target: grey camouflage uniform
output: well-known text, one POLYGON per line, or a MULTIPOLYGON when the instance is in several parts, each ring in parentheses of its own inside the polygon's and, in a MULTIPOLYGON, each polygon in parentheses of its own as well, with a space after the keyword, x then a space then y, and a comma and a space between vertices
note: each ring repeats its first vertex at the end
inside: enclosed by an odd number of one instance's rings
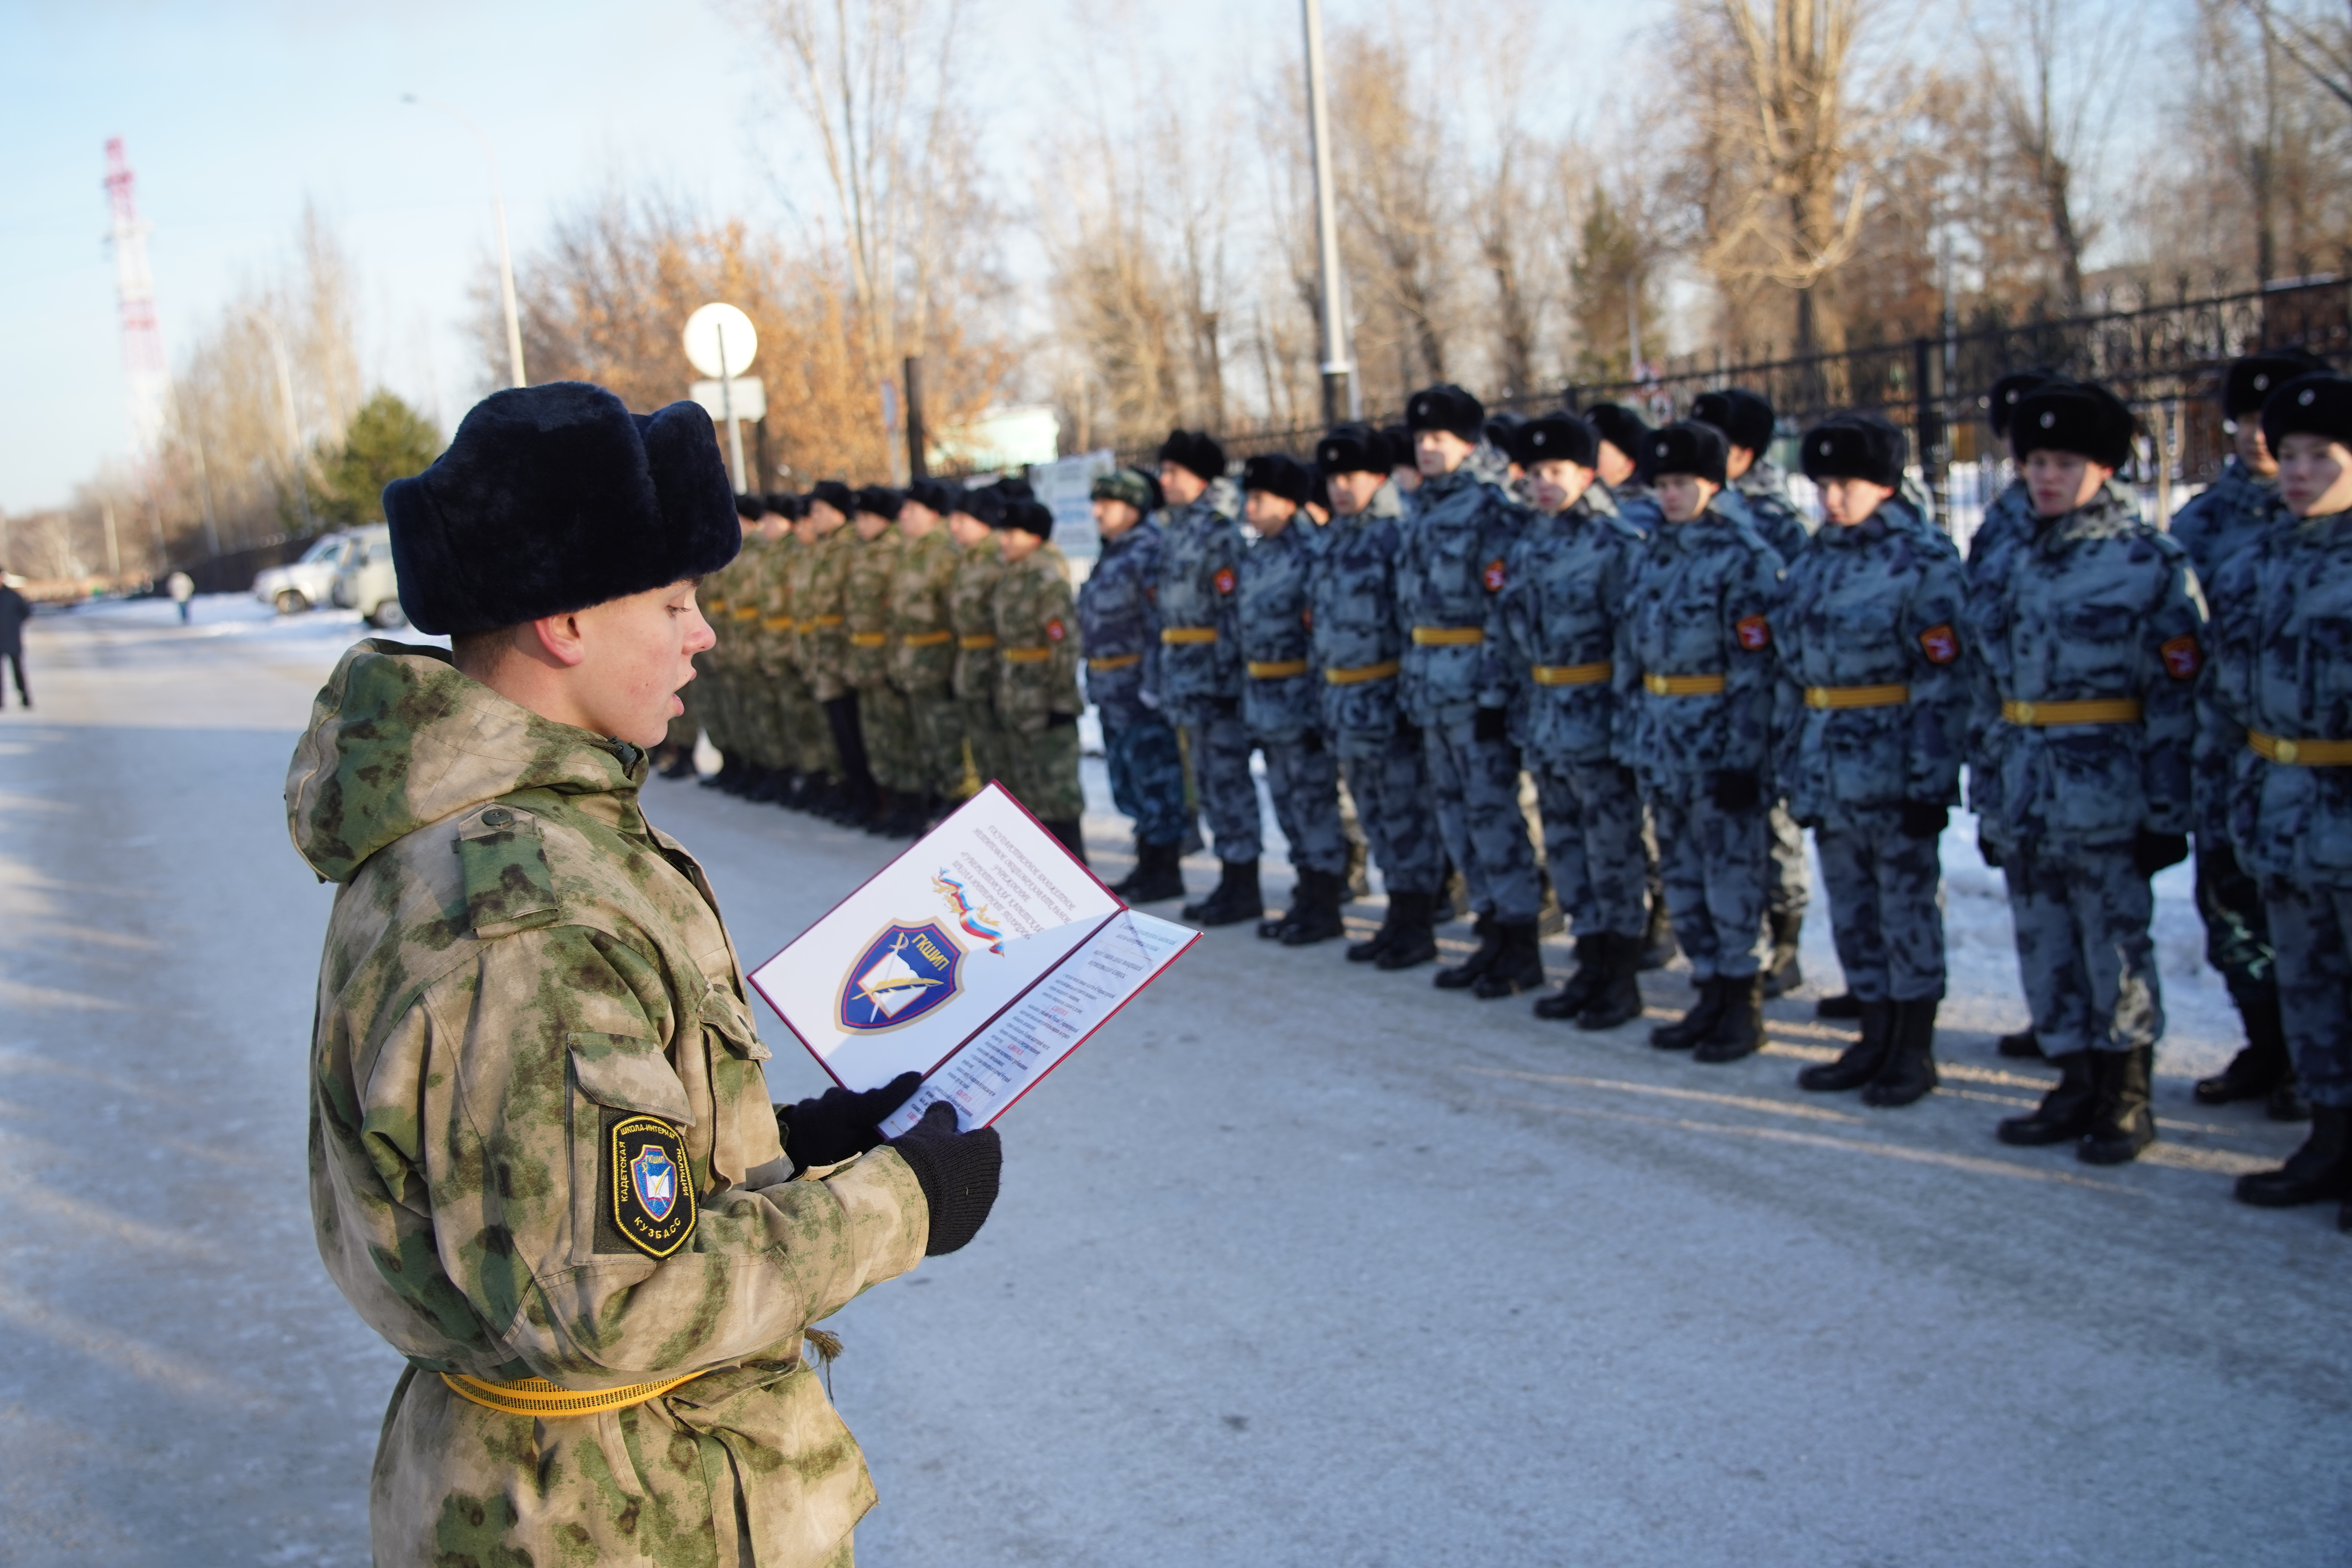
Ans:
POLYGON ((1859 525, 1823 525, 1788 571, 1773 627, 1781 667, 1775 708, 1776 772, 1792 816, 1815 829, 1837 949, 1850 993, 1864 1002, 1939 1000, 1947 984, 1937 838, 1911 837, 1902 829, 1902 804, 1954 805, 1970 700, 1962 639, 1966 591, 1958 553, 1941 535, 1920 530, 1899 502, 1890 501, 1859 525), (1903 688, 1908 697, 1890 702, 1863 688, 1903 688))
POLYGON ((2112 486, 2082 508, 2036 525, 1970 587, 1969 617, 1977 754, 1995 801, 2022 975, 2037 1036, 2046 1055, 2152 1047, 2163 1032, 2161 994, 2149 931, 2153 898, 2133 854, 2137 833, 2182 834, 2190 828, 2190 759, 2202 602, 2181 547, 2142 521, 2112 486), (2002 703, 2137 700, 2141 721, 2059 724, 2009 721, 2002 703))
POLYGON ((1161 643, 1154 693, 1171 718, 1184 729, 1199 800, 1221 861, 1254 862, 1261 853, 1259 803, 1248 760, 1252 749, 1240 706, 1244 678, 1239 644, 1236 597, 1244 541, 1238 522, 1217 508, 1213 489, 1188 505, 1165 509, 1159 517, 1161 537, 1155 600, 1161 643))
POLYGON ((1183 839, 1192 823, 1184 800, 1183 763, 1173 727, 1160 709, 1144 701, 1144 692, 1157 689, 1156 672, 1160 651, 1153 602, 1162 536, 1158 524, 1147 517, 1117 538, 1106 538, 1093 569, 1077 591, 1076 610, 1088 654, 1084 671, 1087 694, 1098 713, 1114 805, 1133 820, 1139 843, 1171 845, 1183 839))
MULTIPOLYGON (((1723 502, 1727 511, 1743 507, 1757 533, 1779 554, 1784 566, 1795 561, 1811 536, 1805 521, 1788 496, 1785 475, 1774 462, 1759 454, 1747 471, 1728 488, 1723 502)), ((1774 800, 1768 816, 1771 844, 1767 908, 1770 915, 1801 917, 1809 904, 1810 882, 1803 833, 1784 800, 1774 800)))
POLYGON ((1338 755, 1321 729, 1320 697, 1325 682, 1312 658, 1310 582, 1323 547, 1321 534, 1302 509, 1277 535, 1255 539, 1241 558, 1237 619, 1245 675, 1242 713, 1250 736, 1265 754, 1270 795, 1295 868, 1339 875, 1346 871, 1348 853, 1339 814, 1338 755))

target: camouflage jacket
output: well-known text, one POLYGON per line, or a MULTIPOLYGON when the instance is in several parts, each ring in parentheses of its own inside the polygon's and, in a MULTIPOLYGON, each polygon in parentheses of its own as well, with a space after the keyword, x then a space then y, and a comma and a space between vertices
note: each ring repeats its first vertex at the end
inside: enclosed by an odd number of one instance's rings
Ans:
POLYGON ((2263 536, 2274 524, 2291 517, 2280 495, 2277 479, 2256 477, 2233 455, 2214 482, 2182 507, 2170 522, 2169 531, 2187 552, 2200 584, 2210 587, 2227 561, 2263 536))
POLYGON ((738 596, 749 587, 748 563, 740 552, 734 559, 705 578, 698 591, 698 605, 713 632, 715 645, 699 658, 708 659, 712 668, 732 668, 742 646, 733 612, 738 596))
POLYGON ((1607 761, 1617 752, 1620 688, 1638 682, 1638 672, 1616 668, 1616 626, 1634 572, 1647 550, 1642 532, 1617 515, 1606 488, 1597 486, 1559 514, 1534 514, 1512 548, 1503 590, 1494 600, 1489 638, 1514 693, 1512 734, 1532 759, 1553 763, 1594 763, 1607 761))
POLYGON ((773 545, 755 531, 745 535, 740 552, 730 566, 730 653, 739 668, 756 670, 768 644, 764 627, 766 597, 774 553, 773 545))
POLYGON ((1744 507, 1748 520, 1759 536, 1780 554, 1783 564, 1794 561, 1811 536, 1807 525, 1788 496, 1786 477, 1777 464, 1759 454, 1748 469, 1718 498, 1725 510, 1734 512, 1744 507))
POLYGON ((1498 489, 1474 478, 1465 465, 1450 474, 1424 479, 1419 513, 1404 531, 1395 573, 1398 615, 1405 632, 1400 699, 1407 717, 1418 726, 1465 721, 1475 707, 1507 708, 1510 693, 1484 639, 1493 597, 1504 588, 1509 553, 1528 516, 1498 489))
POLYGON ((993 600, 996 587, 1004 565, 996 534, 985 542, 962 552, 950 595, 950 619, 958 637, 958 655, 954 669, 953 692, 961 701, 993 702, 997 670, 993 600))
POLYGON ((2305 885, 2352 887, 2352 769, 2274 761, 2250 749, 2250 732, 2285 742, 2352 741, 2352 512, 2295 521, 2290 516, 2227 559, 2210 586, 2210 668, 2201 693, 2197 756, 2199 831, 2232 845, 2247 870, 2305 885))
POLYGON ((1646 537, 1653 537, 1664 524, 1664 519, 1653 492, 1636 478, 1614 488, 1595 480, 1594 492, 1608 494, 1618 516, 1633 526, 1646 537))
POLYGON ((1996 568, 1999 555, 2032 533, 2033 516, 2030 493, 2022 478, 2015 478, 1989 503, 1967 549, 1967 566, 1972 589, 1979 578, 1996 568))
POLYGON ((1244 537, 1234 519, 1217 510, 1207 494, 1188 505, 1168 509, 1160 513, 1161 541, 1154 601, 1162 644, 1158 670, 1158 695, 1179 717, 1192 703, 1240 698, 1244 679, 1237 638, 1236 599, 1244 537))
POLYGON ((607 1561, 707 1563, 746 1518, 758 1561, 823 1562, 873 1500, 861 1458, 799 1355, 803 1329, 919 1260, 929 1232, 924 1198, 906 1163, 887 1148, 808 1180, 789 1179, 739 963, 700 867, 640 813, 644 752, 535 716, 457 672, 438 650, 367 640, 347 652, 318 698, 286 783, 295 846, 337 889, 320 970, 310 1068, 310 1177, 318 1246, 330 1273, 361 1316, 409 1361, 377 1457, 376 1563, 607 1561), (595 1391, 707 1371, 710 1375, 611 1415, 534 1424, 458 1398, 436 1373, 595 1391))
POLYGON ((1774 669, 1770 618, 1779 596, 1780 557, 1740 517, 1715 503, 1686 523, 1662 523, 1640 556, 1618 625, 1616 685, 1628 710, 1621 719, 1621 759, 1634 766, 1652 788, 1726 770, 1768 775, 1774 669), (1659 683, 1693 678, 1721 689, 1697 692, 1660 691, 1659 683))
POLYGON ((850 559, 846 549, 857 542, 845 525, 790 558, 789 591, 793 606, 795 659, 816 700, 823 702, 845 696, 849 689, 845 679, 847 651, 844 592, 850 559))
POLYGON ((2144 523, 2112 487, 2084 506, 2055 519, 2036 519, 2031 533, 1988 562, 1989 571, 1970 584, 1969 611, 1972 685, 1971 802, 1995 837, 2007 843, 2048 838, 2092 844, 2127 842, 2139 829, 2177 834, 2190 827, 2195 679, 2201 666, 2202 600, 2180 545, 2144 523), (2143 715, 2137 722, 2036 724, 2018 704, 2113 700, 2138 702, 2143 715))
POLYGON ((1117 539, 1106 539, 1091 573, 1077 591, 1076 609, 1087 653, 1085 690, 1108 729, 1122 730, 1140 721, 1145 711, 1144 691, 1158 694, 1157 679, 1160 648, 1153 602, 1160 563, 1162 536, 1158 523, 1147 517, 1117 539))
POLYGON ((907 693, 946 694, 950 689, 958 650, 950 602, 962 552, 942 524, 922 538, 905 543, 887 587, 890 683, 907 693))
POLYGON ((1891 500, 1860 525, 1821 528, 1786 573, 1773 627, 1780 676, 1775 707, 1776 780, 1798 821, 1836 823, 1847 808, 1892 805, 1905 801, 1954 805, 1971 698, 1963 655, 1966 591, 1958 552, 1941 534, 1922 531, 1900 502, 1891 500), (1841 690, 1852 700, 1871 686, 1903 689, 1908 698, 1850 707, 1833 705, 1841 690))
POLYGON ((844 542, 847 559, 843 595, 846 636, 845 678, 850 687, 864 690, 887 685, 890 664, 891 584, 905 552, 904 541, 893 526, 870 542, 859 539, 851 529, 841 530, 835 538, 844 542))
POLYGON ((747 539, 742 555, 751 557, 751 574, 745 597, 752 614, 739 623, 746 631, 747 666, 763 677, 772 678, 790 656, 790 626, 783 607, 788 598, 787 570, 792 542, 789 536, 771 542, 755 534, 747 539))
POLYGON ((1394 482, 1381 485, 1364 511, 1352 518, 1336 516, 1325 530, 1311 585, 1313 660, 1322 682, 1322 722, 1328 731, 1387 735, 1394 731, 1398 721, 1397 694, 1406 633, 1397 613, 1395 571, 1405 531, 1403 500, 1394 482))
POLYGON ((1245 678, 1241 712, 1252 737, 1288 742, 1320 728, 1323 677, 1312 659, 1311 581, 1325 543, 1323 533, 1302 509, 1278 534, 1254 539, 1241 559, 1238 626, 1245 678))
POLYGON ((1043 732, 1055 714, 1074 717, 1083 710, 1076 672, 1085 640, 1079 634, 1066 561, 1057 548, 1046 542, 1020 563, 1005 563, 992 595, 992 606, 998 662, 994 706, 1000 721, 1007 729, 1032 735, 1043 732))

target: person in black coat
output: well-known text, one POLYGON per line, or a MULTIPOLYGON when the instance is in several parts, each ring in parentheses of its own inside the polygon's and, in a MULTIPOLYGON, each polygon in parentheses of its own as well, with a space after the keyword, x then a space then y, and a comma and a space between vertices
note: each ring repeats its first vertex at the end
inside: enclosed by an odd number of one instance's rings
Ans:
MULTIPOLYGON (((8 662, 22 705, 30 710, 32 703, 26 685, 23 653, 22 626, 32 616, 31 603, 6 583, 5 571, 0 571, 0 658, 8 662)), ((5 706, 5 689, 0 689, 0 706, 5 706)))

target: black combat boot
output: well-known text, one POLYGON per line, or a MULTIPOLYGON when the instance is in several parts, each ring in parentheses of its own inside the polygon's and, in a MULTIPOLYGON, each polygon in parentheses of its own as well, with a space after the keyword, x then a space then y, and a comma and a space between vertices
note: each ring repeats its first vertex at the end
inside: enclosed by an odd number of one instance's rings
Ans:
POLYGON ((1179 845, 1173 842, 1165 844, 1139 843, 1136 868, 1126 880, 1112 889, 1132 905, 1183 897, 1185 891, 1179 864, 1179 845))
POLYGON ((1286 946, 1302 946, 1336 939, 1346 934, 1341 910, 1348 891, 1344 874, 1305 870, 1300 873, 1300 889, 1278 940, 1286 946))
POLYGON ((1608 932, 1580 934, 1575 942, 1576 967, 1558 992, 1539 998, 1532 1006, 1535 1016, 1552 1019, 1574 1019, 1583 1013, 1601 982, 1608 932))
POLYGON ((1042 826, 1083 866, 1087 864, 1080 821, 1076 819, 1056 819, 1041 822, 1042 826))
POLYGON ((1751 976, 1718 980, 1724 994, 1724 1008, 1708 1034, 1696 1044, 1694 1060, 1713 1064, 1729 1063, 1755 1053, 1764 1045, 1762 1009, 1764 979, 1760 973, 1751 976))
POLYGON ((1391 889, 1381 923, 1370 938, 1351 943, 1346 948, 1345 956, 1350 963, 1372 963, 1386 951, 1404 919, 1408 906, 1405 901, 1412 896, 1391 889))
POLYGON ((2262 1207, 2286 1207, 2352 1196, 2352 1108, 2315 1104, 2312 1109, 2312 1127, 2306 1141, 2279 1169, 2245 1173, 2237 1179, 2234 1190, 2238 1201, 2262 1207))
POLYGON ((1937 1088, 1939 1080, 1933 1055, 1935 1024, 1940 999, 1930 997, 1895 1004, 1891 1047, 1878 1074, 1864 1088, 1861 1098, 1865 1104, 1880 1108, 1897 1108, 1914 1103, 1937 1088))
POLYGON ((1776 998, 1800 989, 1804 982, 1799 959, 1803 912, 1783 912, 1770 914, 1768 918, 1771 949, 1761 974, 1763 998, 1776 998))
POLYGON ((1730 987, 1741 983, 1711 978, 1697 983, 1699 994, 1696 1002, 1682 1017, 1671 1023, 1653 1028, 1649 1043, 1660 1049, 1691 1049, 1716 1028, 1731 1001, 1730 987))
POLYGON ((1849 991, 1820 999, 1815 1007, 1816 1017, 1820 1019, 1853 1019, 1861 1017, 1863 1005, 1859 998, 1849 991))
POLYGON ((2030 1025, 2026 1029, 2000 1036, 1997 1042, 1997 1052, 2000 1057, 2014 1059, 2044 1059, 2044 1055, 2033 1028, 2030 1025))
POLYGON ((677 747, 660 770, 660 776, 669 779, 678 779, 695 776, 694 747, 690 744, 677 747))
POLYGON ((1117 881, 1108 884, 1110 892, 1132 902, 1129 889, 1142 876, 1147 863, 1148 847, 1139 837, 1134 842, 1134 864, 1128 875, 1117 881))
POLYGON ((1496 929, 1501 942, 1495 961, 1473 984, 1473 994, 1480 999, 1496 999, 1542 988, 1545 978, 1540 952, 1538 921, 1498 923, 1496 929))
POLYGON ((1474 921, 1474 933, 1481 939, 1478 948, 1461 963, 1440 969, 1433 978, 1434 986, 1441 989, 1469 989, 1494 963, 1501 952, 1501 927, 1491 916, 1481 914, 1474 921))
POLYGON ((1996 1133, 2004 1143, 2029 1147, 2053 1144, 2078 1139, 2090 1129, 2096 1093, 2092 1058, 2094 1052, 2079 1050, 2047 1058, 2063 1075, 2032 1113, 2002 1120, 1996 1133))
POLYGON ((1805 1067, 1796 1077, 1800 1089, 1818 1092, 1838 1092, 1860 1088, 1878 1076, 1893 1047, 1896 1016, 1896 1005, 1884 999, 1859 1003, 1860 1037, 1833 1061, 1805 1067))
POLYGON ((1644 1006, 1637 978, 1643 940, 1639 935, 1602 932, 1592 938, 1603 943, 1599 978, 1583 1011, 1575 1019, 1578 1029, 1589 1031, 1613 1029, 1641 1016, 1644 1006))
POLYGON ((755 771, 748 761, 739 756, 730 756, 718 777, 719 785, 726 794, 741 796, 752 783, 755 771))
POLYGON ((2091 1124, 2077 1145, 2077 1158, 2087 1163, 2108 1165, 2129 1163, 2157 1139, 2150 1101, 2153 1047, 2142 1047, 2121 1052, 2093 1052, 2096 1093, 2091 1124))
POLYGON ((2294 1089, 2294 1068, 2285 1040, 2274 984, 2244 984, 2231 990, 2245 1028, 2248 1042, 2220 1074, 2196 1081, 2191 1093, 2198 1104, 2216 1106, 2251 1099, 2270 1100, 2282 1086, 2290 1089, 2288 1102, 2280 1107, 2291 1113, 2278 1120, 2302 1120, 2291 1112, 2301 1108, 2300 1096, 2294 1089))
POLYGON ((1434 960, 1438 955, 1434 927, 1438 896, 1433 892, 1391 892, 1390 896, 1390 922, 1387 942, 1373 960, 1376 968, 1384 971, 1402 970, 1434 960))
POLYGON ((1676 952, 1676 944, 1670 918, 1662 897, 1653 888, 1651 894, 1648 917, 1639 952, 1638 967, 1641 972, 1651 972, 1663 969, 1671 963, 1676 952))
POLYGON ((1215 889, 1206 899, 1183 907, 1182 919, 1208 927, 1259 921, 1265 915, 1259 884, 1257 859, 1222 862, 1221 879, 1215 889))

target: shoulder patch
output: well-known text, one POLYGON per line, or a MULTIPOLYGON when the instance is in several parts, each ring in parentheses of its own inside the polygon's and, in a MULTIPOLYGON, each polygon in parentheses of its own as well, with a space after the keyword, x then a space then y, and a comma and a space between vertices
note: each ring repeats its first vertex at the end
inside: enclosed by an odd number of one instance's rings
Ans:
POLYGON ((1215 591, 1221 595, 1229 595, 1234 592, 1237 584, 1236 574, 1232 567, 1224 567, 1218 570, 1213 575, 1213 582, 1215 591))
POLYGON ((1499 592, 1505 584, 1507 578, 1506 563, 1502 558, 1497 557, 1487 563, 1483 570, 1482 581, 1486 591, 1490 593, 1499 592))
POLYGON ((1045 634, 1049 641, 1056 643, 1063 641, 1067 634, 1063 621, 1057 617, 1048 621, 1045 627, 1045 634))
POLYGON ((478 937, 491 938, 552 923, 558 916, 558 905, 537 819, 530 812, 492 802, 462 820, 456 849, 462 862, 468 918, 478 937))
POLYGON ((1950 623, 1943 623, 1921 632, 1917 639, 1924 654, 1930 663, 1940 666, 1952 662, 1959 653, 1959 639, 1950 623))
POLYGON ((607 1142, 611 1218, 624 1238, 644 1254, 658 1258, 675 1254, 692 1237, 697 1216, 695 1194, 682 1135, 672 1123, 649 1115, 629 1115, 613 1122, 607 1142))
POLYGON ((2160 645, 2159 651, 2168 674, 2177 680, 2191 679, 2202 669, 2201 647, 2194 635, 2184 635, 2168 640, 2160 645))
POLYGON ((1750 652, 1760 651, 1771 645, 1771 633, 1768 618, 1760 614, 1743 617, 1735 623, 1734 631, 1741 647, 1750 652))

